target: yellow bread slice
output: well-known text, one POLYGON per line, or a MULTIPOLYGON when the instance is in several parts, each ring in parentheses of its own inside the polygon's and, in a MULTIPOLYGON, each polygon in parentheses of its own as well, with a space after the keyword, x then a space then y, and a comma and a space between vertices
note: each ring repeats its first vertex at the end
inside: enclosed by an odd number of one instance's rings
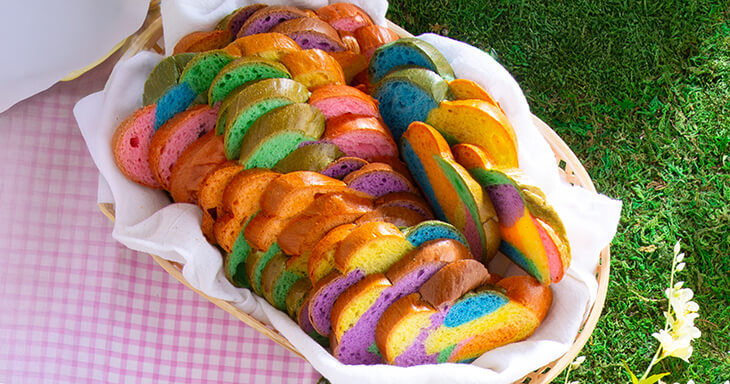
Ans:
POLYGON ((429 112, 426 122, 440 132, 451 144, 464 143, 472 144, 482 147, 495 161, 496 165, 502 167, 515 168, 519 167, 516 136, 510 123, 502 111, 497 107, 489 102, 473 99, 468 100, 442 101, 438 107, 429 112))
POLYGON ((393 224, 384 222, 369 222, 356 227, 340 244, 336 251, 334 260, 336 268, 343 274, 347 274, 356 269, 360 269, 367 275, 379 272, 383 272, 408 252, 415 247, 406 239, 404 234, 393 224))
POLYGON ((307 272, 312 284, 315 284, 330 273, 335 269, 334 262, 334 256, 340 242, 346 238, 357 226, 354 224, 343 224, 329 231, 313 248, 309 256, 307 272))

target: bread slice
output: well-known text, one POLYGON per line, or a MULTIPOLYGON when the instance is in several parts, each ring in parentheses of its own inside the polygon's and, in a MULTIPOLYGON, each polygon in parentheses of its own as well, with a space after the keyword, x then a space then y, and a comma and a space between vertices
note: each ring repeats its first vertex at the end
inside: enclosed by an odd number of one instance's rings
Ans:
POLYGON ((272 169, 278 172, 285 173, 300 171, 304 171, 321 172, 338 159, 345 155, 334 143, 321 142, 304 142, 300 144, 298 148, 276 163, 272 169))
POLYGON ((386 44, 390 43, 399 39, 399 36, 389 28, 377 25, 371 25, 365 26, 359 28, 354 31, 354 35, 360 47, 360 53, 364 55, 369 61, 376 49, 386 44))
POLYGON ((202 94, 207 94, 212 82, 218 73, 228 64, 238 58, 222 50, 213 50, 200 53, 188 62, 181 75, 179 82, 188 85, 195 95, 202 94))
POLYGON ((287 36, 281 33, 269 32, 241 37, 235 40, 223 49, 232 54, 236 54, 240 56, 255 56, 270 60, 277 61, 282 57, 289 53, 302 49, 296 42, 287 36))
POLYGON ((379 117, 378 106, 377 102, 370 96, 356 88, 347 85, 339 84, 329 85, 319 88, 313 92, 308 102, 319 109, 323 112, 327 120, 346 114, 371 117, 375 118, 379 117))
POLYGON ((482 148, 495 161, 497 166, 507 168, 519 168, 517 148, 517 140, 512 126, 500 108, 486 101, 476 99, 468 100, 444 101, 429 113, 425 122, 432 126, 441 133, 451 144, 462 143, 474 144, 482 148))
POLYGON ((255 4, 237 9, 223 19, 218 28, 228 30, 231 36, 237 36, 243 24, 257 11, 268 6, 264 4, 255 4))
POLYGON ((308 13, 295 7, 285 6, 269 6, 258 10, 251 15, 241 27, 237 35, 239 37, 268 32, 272 28, 279 23, 296 18, 305 17, 309 17, 308 13))
POLYGON ((194 53, 180 53, 165 58, 158 63, 149 74, 145 82, 143 96, 143 105, 149 105, 156 102, 171 88, 178 84, 179 77, 187 63, 197 54, 194 53))
POLYGON ((488 92, 477 83, 468 79, 455 79, 448 82, 449 88, 455 100, 471 100, 476 99, 485 101, 501 109, 498 103, 488 92))
POLYGON ((469 244, 463 234, 455 227, 449 223, 437 220, 428 220, 417 224, 404 230, 407 240, 417 247, 426 242, 438 239, 452 239, 458 241, 468 248, 469 244))
POLYGON ((570 247, 563 223, 554 209, 550 206, 541 190, 530 183, 527 177, 518 169, 503 169, 492 164, 485 153, 477 146, 460 144, 453 147, 454 154, 458 162, 464 165, 477 182, 482 186, 494 205, 499 221, 499 228, 502 239, 500 251, 543 284, 557 283, 561 280, 570 263, 570 247))
POLYGON ((270 170, 254 169, 241 171, 233 177, 224 190, 216 221, 213 228, 216 241, 225 251, 230 253, 244 226, 250 217, 260 210, 260 199, 268 185, 281 175, 270 170))
POLYGON ((319 173, 337 179, 342 179, 351 173, 362 168, 369 163, 365 160, 357 157, 348 156, 344 156, 339 158, 330 164, 319 173))
POLYGON ((357 219, 356 224, 360 224, 368 222, 380 221, 392 223, 398 227, 411 227, 428 219, 419 212, 406 207, 398 206, 386 206, 384 207, 378 207, 357 219))
POLYGON ((447 84, 441 76, 430 70, 423 68, 407 68, 391 72, 376 84, 372 94, 379 103, 381 115, 396 141, 400 141, 401 136, 413 121, 425 121, 431 110, 437 107, 442 101, 451 97, 447 84))
POLYGON ((482 260, 486 265, 498 249, 500 241, 496 213, 489 199, 485 197, 482 189, 463 167, 455 161, 448 145, 439 132, 424 123, 414 122, 405 133, 401 145, 401 152, 412 174, 433 208, 437 218, 451 223, 465 235, 475 259, 482 260))
POLYGON ((283 65, 275 61, 253 56, 245 56, 231 62, 221 69, 211 83, 208 93, 208 99, 209 105, 214 105, 224 99, 233 90, 246 83, 267 78, 290 78, 291 76, 283 65))
MULTIPOLYGON (((368 65, 368 57, 360 53, 359 52, 359 44, 357 51, 353 50, 349 50, 336 52, 329 52, 330 55, 338 62, 342 69, 346 80, 346 84, 351 84, 356 76, 367 69, 368 65)), ((347 38, 343 37, 343 42, 347 45, 350 40, 347 38)))
POLYGON ((154 124, 156 104, 152 104, 139 109, 125 119, 117 128, 112 138, 112 151, 116 165, 127 178, 142 185, 161 190, 162 186, 156 179, 150 167, 149 158, 149 146, 155 133, 154 124))
POLYGON ((255 293, 260 296, 263 296, 262 278, 263 272, 268 263, 275 257, 284 257, 278 246, 274 243, 270 248, 264 251, 258 250, 253 250, 248 256, 245 262, 245 266, 246 276, 250 285, 255 293))
MULTIPOLYGON (((198 204, 203 181, 207 175, 226 161, 223 149, 223 142, 221 137, 215 136, 215 133, 211 130, 188 146, 182 153, 173 167, 170 176, 170 182, 169 191, 174 202, 198 204)), ((212 220, 208 222, 212 230, 212 220)))
POLYGON ((353 32, 359 28, 373 24, 372 20, 366 12, 354 4, 343 2, 336 2, 320 8, 316 10, 317 16, 332 26, 335 30, 342 31, 353 32))
POLYGON ((375 203, 376 207, 380 208, 385 207, 403 207, 417 212, 427 220, 432 220, 434 216, 428 203, 418 194, 410 192, 394 192, 392 193, 386 194, 378 198, 375 203))
POLYGON ((296 282, 303 279, 306 281, 305 274, 298 271, 294 271, 287 267, 287 262, 289 258, 283 253, 279 253, 272 258, 263 269, 261 279, 262 292, 265 299, 276 308, 282 310, 287 310, 286 300, 288 292, 296 282))
POLYGON ((423 285, 419 293, 415 293, 398 300, 385 311, 376 328, 376 343, 382 354, 386 363, 402 366, 448 362, 470 362, 485 352, 496 347, 524 339, 533 333, 545 316, 552 301, 552 293, 548 287, 542 285, 530 276, 516 276, 503 279, 492 285, 482 285, 472 291, 467 284, 454 284, 457 280, 463 283, 465 270, 473 272, 474 268, 448 268, 457 262, 444 267, 423 285))
MULTIPOLYGON (((223 194, 227 185, 239 172, 243 170, 243 167, 233 162, 227 162, 221 164, 206 175, 201 182, 198 197, 198 204, 203 213, 202 216, 201 230, 210 243, 215 243, 215 237, 213 233, 213 225, 217 218, 219 208, 222 203, 223 194)), ((223 149, 222 137, 215 136, 220 146, 221 154, 223 149)))
POLYGON ((345 183, 314 172, 303 171, 285 174, 278 178, 268 186, 261 200, 261 211, 265 215, 284 217, 291 217, 299 213, 302 207, 309 206, 319 194, 341 190, 347 187, 345 183))
POLYGON ((283 251, 290 255, 307 255, 323 237, 331 230, 341 225, 354 222, 364 215, 372 211, 373 207, 373 200, 370 196, 350 189, 326 193, 317 197, 311 205, 289 221, 278 234, 277 240, 283 251))
POLYGON ((393 224, 382 222, 373 222, 360 225, 354 228, 338 245, 334 255, 334 264, 337 269, 327 276, 319 280, 315 287, 310 303, 310 315, 313 327, 321 334, 326 336, 330 334, 331 328, 330 315, 334 302, 344 290, 364 277, 374 273, 382 273, 413 248, 400 231, 393 224))
POLYGON ((325 126, 325 118, 320 110, 308 104, 302 103, 293 103, 268 112, 253 123, 241 141, 239 162, 246 168, 271 168, 299 147, 300 143, 318 140, 324 132, 325 126))
POLYGON ((285 21, 272 28, 270 32, 277 32, 286 35, 296 41, 302 49, 320 49, 326 52, 345 51, 345 46, 336 30, 328 23, 318 18, 307 18, 298 18, 285 21))
POLYGON ((157 180, 165 189, 169 190, 170 184, 170 175, 173 167, 183 151, 197 139, 214 128, 217 115, 217 108, 211 108, 206 105, 197 105, 177 115, 162 126, 155 134, 150 142, 149 157, 150 167, 157 180))
POLYGON ((192 52, 201 52, 223 48, 224 47, 231 42, 233 35, 232 36, 228 30, 215 30, 211 31, 198 31, 190 33, 179 40, 176 44, 173 50, 173 54, 187 53, 192 52))
POLYGON ((306 102, 310 94, 302 84, 288 79, 267 79, 245 88, 227 105, 226 110, 224 139, 227 157, 232 160, 240 158, 240 146, 246 134, 255 121, 267 113, 277 108, 297 102, 306 102))
POLYGON ((420 287, 445 265, 460 260, 470 259, 471 255, 465 246, 457 241, 449 239, 440 239, 425 243, 391 266, 385 274, 379 273, 367 276, 343 292, 334 304, 332 312, 332 324, 333 330, 331 338, 333 355, 341 362, 347 364, 376 364, 381 362, 381 355, 375 347, 375 331, 378 321, 388 307, 400 298, 418 291, 420 287))
POLYGON ((408 37, 399 39, 378 48, 371 58, 368 70, 371 81, 377 82, 381 79, 394 68, 406 65, 410 65, 427 69, 433 71, 446 80, 453 80, 455 77, 453 70, 444 56, 434 47, 430 44, 416 37, 408 37))
POLYGON ((348 223, 336 227, 327 232, 315 245, 312 249, 309 256, 307 268, 307 273, 312 284, 317 284, 323 278, 335 270, 334 261, 334 255, 341 241, 345 239, 356 227, 356 224, 348 223))
POLYGON ((417 193, 417 189, 413 185, 406 176, 393 170, 389 165, 382 163, 371 163, 358 170, 347 175, 343 180, 350 188, 366 193, 377 198, 395 192, 404 192, 417 193))
POLYGON ((168 121, 175 116, 184 111, 193 104, 198 96, 187 83, 179 83, 168 88, 156 101, 157 107, 155 111, 154 129, 157 130, 168 121))
POLYGON ((281 58, 281 63, 285 65, 288 70, 291 74, 293 79, 302 83, 311 91, 313 91, 320 87, 332 84, 345 84, 345 79, 343 70, 339 63, 331 56, 325 52, 319 49, 307 49, 293 52, 281 58))
POLYGON ((224 252, 223 268, 226 278, 235 286, 241 288, 251 288, 251 286, 246 269, 246 262, 249 256, 253 251, 251 247, 246 240, 244 236, 244 231, 246 227, 255 216, 255 212, 243 225, 239 233, 234 242, 230 252, 224 252))
POLYGON ((380 157, 397 157, 398 153, 398 149, 393 138, 388 129, 378 117, 362 116, 347 113, 327 120, 326 127, 323 138, 335 144, 348 156, 357 157, 370 161, 380 157))

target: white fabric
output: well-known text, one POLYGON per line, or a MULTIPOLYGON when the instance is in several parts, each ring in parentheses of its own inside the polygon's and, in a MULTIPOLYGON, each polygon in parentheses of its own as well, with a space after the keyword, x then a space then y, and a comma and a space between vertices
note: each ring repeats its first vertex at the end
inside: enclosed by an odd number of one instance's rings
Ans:
MULTIPOLYGON (((263 300, 242 289, 236 289, 222 277, 220 256, 217 250, 206 243, 199 229, 201 213, 196 207, 185 204, 171 204, 163 192, 147 189, 127 180, 114 165, 109 145, 112 133, 122 119, 140 106, 143 82, 161 56, 151 53, 142 53, 117 65, 104 91, 91 95, 79 102, 74 111, 90 151, 114 198, 117 218, 113 236, 128 247, 185 263, 184 275, 192 285, 212 296, 235 301, 238 307, 260 319, 267 320, 305 356, 317 370, 334 383, 436 383, 451 382, 480 383, 510 383, 562 355, 570 346, 596 295, 597 283, 594 276, 600 252, 614 237, 621 209, 621 202, 569 185, 559 179, 556 162, 546 142, 534 127, 525 97, 510 74, 487 54, 473 47, 436 35, 422 35, 423 39, 435 45, 450 60, 458 77, 473 79, 486 88, 500 103, 514 126, 519 142, 519 156, 525 170, 542 188, 564 221, 573 252, 573 261, 563 281, 552 286, 554 301, 548 316, 536 333, 527 340, 490 351, 470 365, 450 364, 404 368, 385 366, 344 366, 304 333, 283 313, 274 309, 263 300)), ((225 2, 226 10, 220 10, 207 1, 193 9, 190 1, 163 4, 164 16, 177 15, 180 19, 165 19, 165 33, 175 30, 178 35, 198 29, 200 25, 213 25, 235 6, 225 2)), ((490 265, 490 270, 508 275, 518 273, 518 268, 499 258, 490 265)), ((366 2, 380 12, 373 18, 382 20, 385 10, 384 1, 366 2)))
POLYGON ((0 61, 0 83, 3 89, 0 93, 0 113, 16 103, 46 89, 72 72, 83 68, 101 58, 120 42, 133 33, 143 24, 150 0, 117 0, 11 1, 3 1, 0 16, 0 36, 3 36, 0 48, 7 53, 5 59, 0 61))

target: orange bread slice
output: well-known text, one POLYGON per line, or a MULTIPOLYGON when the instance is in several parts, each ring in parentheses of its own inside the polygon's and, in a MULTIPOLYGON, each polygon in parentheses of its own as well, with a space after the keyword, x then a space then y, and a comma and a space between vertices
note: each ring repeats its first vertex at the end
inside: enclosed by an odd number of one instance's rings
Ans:
POLYGON ((371 211, 373 207, 373 199, 369 196, 350 189, 327 193, 317 197, 309 207, 286 224, 279 234, 277 240, 282 250, 290 255, 300 255, 309 253, 314 247, 330 230, 341 225, 353 222, 363 215, 371 211))
MULTIPOLYGON (((222 203, 223 194, 227 185, 239 172, 243 170, 243 167, 233 162, 227 162, 220 165, 208 173, 201 182, 198 200, 198 204, 203 212, 201 227, 203 233, 209 241, 215 243, 215 237, 213 233, 213 225, 217 218, 219 208, 222 203)), ((216 136, 220 143, 222 150, 222 137, 216 136)))
POLYGON ((184 150, 197 139, 214 128, 218 109, 209 107, 205 105, 198 105, 176 115, 165 123, 154 135, 150 143, 149 161, 151 170, 157 180, 165 189, 169 190, 170 176, 173 167, 184 150))
POLYGON ((218 244, 227 252, 231 252, 236 241, 244 225, 252 215, 260 210, 260 198, 267 186, 280 175, 269 170, 257 169, 243 170, 233 177, 224 190, 216 221, 213 229, 218 244))
POLYGON ((282 57, 292 52, 301 50, 301 47, 293 40, 287 36, 280 33, 270 32, 240 37, 229 44, 223 50, 238 56, 257 56, 265 59, 277 61, 282 57))
POLYGON ((361 216, 355 223, 358 224, 369 222, 381 221, 391 223, 399 227, 410 227, 429 219, 417 211, 401 206, 387 206, 385 207, 378 207, 372 211, 361 216))
POLYGON ((455 100, 463 100, 476 99, 485 101, 501 109, 499 105, 487 91, 474 81, 466 79, 455 79, 447 82, 450 90, 455 100))
POLYGON ((338 146, 347 156, 359 157, 369 161, 382 157, 397 157, 398 153, 398 149, 393 138, 388 129, 379 117, 361 116, 347 113, 339 116, 330 118, 326 122, 326 127, 323 135, 323 139, 331 142, 338 146))
POLYGON ((485 352, 499 346, 524 339, 533 333, 544 318, 553 299, 550 288, 542 285, 530 276, 514 276, 500 280, 494 285, 489 284, 470 290, 468 285, 455 283, 464 281, 465 268, 448 268, 459 261, 443 268, 421 287, 420 292, 399 299, 385 311, 376 328, 376 343, 386 363, 402 366, 448 362, 470 362, 485 352))
POLYGON ((228 30, 215 30, 213 31, 201 31, 193 32, 181 38, 175 46, 173 51, 173 55, 181 53, 192 52, 202 52, 222 48, 229 44, 232 38, 232 36, 228 30))
POLYGON ((377 208, 395 206, 404 207, 416 211, 429 220, 433 219, 433 214, 429 205, 420 195, 409 192, 394 192, 382 196, 376 200, 375 204, 377 208))
POLYGON ((354 31, 354 35, 359 44, 361 53, 369 59, 371 58, 375 50, 381 46, 399 39, 399 36, 389 28, 377 25, 371 25, 367 26, 364 26, 354 31))
POLYGON ((347 185, 341 181, 310 171, 298 171, 283 175, 270 184, 264 194, 261 200, 261 206, 262 214, 271 216, 288 217, 292 217, 300 212, 301 207, 305 207, 312 203, 317 195, 328 192, 340 190, 347 185))
POLYGON ((465 143, 477 145, 486 151, 499 167, 515 168, 519 167, 517 148, 517 140, 512 126, 500 108, 489 102, 477 99, 467 100, 443 101, 437 107, 429 112, 426 122, 444 135, 452 144, 465 143))
MULTIPOLYGON (((359 52, 359 46, 357 51, 351 50, 336 52, 328 52, 341 66, 344 74, 346 83, 351 84, 357 75, 367 69, 368 65, 368 57, 360 53, 359 52)), ((347 44, 348 40, 343 37, 343 41, 347 44)))
POLYGON ((154 126, 156 105, 151 104, 136 111, 122 122, 116 130, 112 138, 112 151, 116 165, 125 176, 136 183, 152 188, 161 189, 162 185, 156 179, 150 167, 149 158, 149 147, 155 132, 154 126))
POLYGON ((310 252, 307 269, 308 275, 312 284, 316 284, 320 280, 335 270, 334 261, 334 256, 340 242, 348 236, 357 225, 349 223, 341 225, 334 228, 325 234, 315 245, 310 252))
POLYGON ((304 84, 311 91, 323 86, 331 84, 345 84, 345 79, 343 70, 339 63, 330 55, 323 51, 318 49, 309 49, 290 53, 280 59, 281 63, 286 67, 294 80, 304 84))
POLYGON ((359 28, 373 24, 372 20, 366 12, 354 4, 343 2, 338 2, 327 5, 316 10, 317 16, 329 24, 337 30, 342 31, 353 32, 359 28))
POLYGON ((470 259, 471 255, 467 248, 457 241, 450 239, 441 239, 425 243, 405 256, 390 267, 386 274, 378 273, 366 277, 349 288, 336 300, 332 312, 332 324, 333 330, 331 338, 333 354, 337 359, 346 364, 375 364, 381 361, 380 353, 375 348, 375 331, 378 321, 387 308, 394 302, 400 298, 418 291, 425 282, 445 265, 459 260, 470 259))
POLYGON ((169 190, 174 202, 198 204, 199 200, 199 192, 205 177, 212 171, 226 161, 223 151, 223 143, 222 138, 215 136, 214 132, 210 131, 194 142, 185 149, 173 167, 170 177, 170 185, 169 190))

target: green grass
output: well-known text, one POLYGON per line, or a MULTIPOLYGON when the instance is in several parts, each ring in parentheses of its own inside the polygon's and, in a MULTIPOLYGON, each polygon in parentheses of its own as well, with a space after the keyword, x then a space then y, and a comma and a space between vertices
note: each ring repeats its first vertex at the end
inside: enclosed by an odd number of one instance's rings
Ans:
POLYGON ((653 372, 673 371, 665 382, 721 383, 730 379, 730 275, 730 148, 730 37, 730 2, 696 1, 449 1, 391 0, 388 18, 415 34, 435 31, 489 51, 514 75, 525 92, 533 112, 554 128, 584 163, 600 192, 624 201, 621 223, 612 245, 612 267, 609 291, 601 320, 582 353, 588 358, 569 378, 584 383, 623 383, 629 381, 620 364, 623 359, 640 375, 649 362, 658 344, 651 334, 663 327, 664 289, 668 283, 673 244, 680 238, 687 256, 687 269, 677 276, 695 291, 701 317, 697 323, 702 332, 689 363, 670 358, 657 366, 653 372))

